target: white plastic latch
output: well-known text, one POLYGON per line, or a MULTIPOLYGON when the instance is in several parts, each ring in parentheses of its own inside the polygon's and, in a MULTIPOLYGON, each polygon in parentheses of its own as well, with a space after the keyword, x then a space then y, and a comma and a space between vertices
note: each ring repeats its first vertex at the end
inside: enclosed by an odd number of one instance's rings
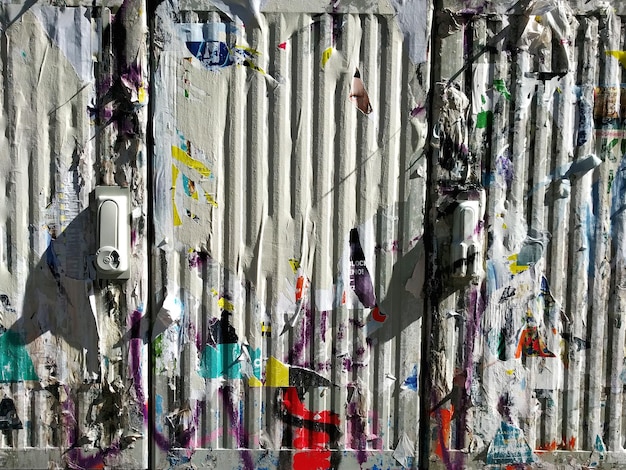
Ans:
POLYGON ((98 186, 95 190, 95 198, 97 210, 97 237, 96 268, 99 279, 112 279, 125 280, 130 277, 130 193, 128 188, 112 186, 98 186))
POLYGON ((459 277, 474 276, 479 274, 482 269, 482 237, 480 231, 479 223, 482 219, 484 214, 485 198, 484 191, 480 190, 468 194, 464 194, 457 199, 458 204, 453 214, 453 221, 451 255, 452 275, 459 277))

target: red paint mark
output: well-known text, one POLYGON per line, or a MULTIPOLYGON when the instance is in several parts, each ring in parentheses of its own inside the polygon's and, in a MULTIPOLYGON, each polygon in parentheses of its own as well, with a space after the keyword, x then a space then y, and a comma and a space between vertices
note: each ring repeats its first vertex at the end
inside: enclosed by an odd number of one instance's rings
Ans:
POLYGON ((568 450, 574 450, 576 446, 576 437, 572 436, 569 440, 567 444, 568 444, 568 450))
POLYGON ((340 422, 339 415, 331 411, 326 411, 314 412, 307 409, 303 403, 302 403, 295 387, 289 387, 284 390, 283 395, 283 406, 292 422, 298 427, 294 430, 293 446, 297 449, 328 449, 331 443, 331 431, 338 428, 340 422))
POLYGON ((281 49, 286 50, 287 42, 283 42, 278 45, 278 48, 281 49))
POLYGON ((451 405, 450 409, 440 409, 435 412, 438 414, 439 427, 437 447, 436 446, 435 452, 441 459, 445 461, 448 453, 448 448, 447 446, 450 441, 451 429, 451 423, 454 412, 454 406, 451 405))
POLYGON ((324 451, 316 450, 318 451, 299 452, 294 455, 293 462, 293 470, 325 470, 329 469, 331 464, 330 459, 331 451, 324 451))
POLYGON ((374 320, 381 323, 385 322, 387 315, 381 312, 378 306, 375 306, 373 310, 372 311, 372 316, 374 320))
POLYGON ((299 449, 305 449, 309 448, 318 449, 324 449, 328 448, 330 439, 328 434, 323 431, 314 431, 304 428, 300 428, 294 431, 293 447, 299 449))

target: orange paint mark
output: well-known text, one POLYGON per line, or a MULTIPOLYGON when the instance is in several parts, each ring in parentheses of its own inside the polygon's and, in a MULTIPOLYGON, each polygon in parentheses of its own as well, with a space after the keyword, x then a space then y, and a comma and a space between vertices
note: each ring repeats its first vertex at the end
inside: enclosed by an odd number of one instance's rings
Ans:
POLYGON ((574 450, 576 446, 576 437, 573 436, 569 438, 568 445, 568 450, 574 450))
POLYGON ((301 300, 305 293, 308 286, 308 282, 304 276, 299 276, 297 279, 296 283, 295 300, 297 301, 301 300))
POLYGON ((331 451, 309 451, 307 452, 299 452, 294 455, 293 460, 293 470, 325 470, 329 469, 331 464, 330 461, 331 451))
POLYGON ((541 450, 549 451, 553 451, 557 450, 558 446, 556 442, 557 441, 552 441, 552 442, 545 444, 540 445, 539 448, 541 450))
POLYGON ((524 329, 520 338, 515 354, 515 358, 518 359, 523 355, 526 357, 556 357, 553 353, 547 349, 544 339, 539 336, 539 331, 537 327, 529 327, 524 329))
POLYGON ((450 409, 440 409, 434 412, 438 414, 439 428, 438 437, 439 437, 435 451, 436 454, 443 460, 444 456, 444 452, 447 452, 451 433, 451 424, 454 413, 454 406, 451 405, 450 409))

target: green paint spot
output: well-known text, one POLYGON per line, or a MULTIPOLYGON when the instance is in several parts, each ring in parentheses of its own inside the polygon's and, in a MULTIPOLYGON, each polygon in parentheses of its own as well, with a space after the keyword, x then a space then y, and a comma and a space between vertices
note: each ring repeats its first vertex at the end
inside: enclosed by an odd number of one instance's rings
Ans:
POLYGON ((504 96, 506 100, 510 101, 511 97, 510 92, 509 92, 503 79, 496 79, 493 84, 494 88, 504 96))
POLYGON ((486 99, 484 95, 481 95, 481 101, 484 106, 486 103, 486 99))
POLYGON ((618 144, 618 140, 617 138, 613 138, 607 145, 607 150, 610 150, 618 144))
POLYGON ((482 111, 478 113, 477 118, 476 127, 480 129, 486 128, 490 126, 491 126, 493 118, 493 113, 490 111, 482 111))
POLYGON ((154 358, 158 358, 162 357, 163 351, 163 336, 159 335, 153 342, 154 358))
MULTIPOLYGON (((230 344, 218 344, 214 347, 206 345, 203 352, 198 372, 201 377, 211 379, 216 378, 243 379, 244 375, 241 370, 241 362, 237 360, 241 354, 241 349, 240 344, 236 343, 230 344)), ((258 347, 256 350, 248 349, 252 362, 253 373, 260 381, 261 377, 261 351, 258 347)))
POLYGON ((39 380, 30 357, 19 334, 11 331, 6 331, 0 335, 0 382, 5 383, 32 380, 39 380))

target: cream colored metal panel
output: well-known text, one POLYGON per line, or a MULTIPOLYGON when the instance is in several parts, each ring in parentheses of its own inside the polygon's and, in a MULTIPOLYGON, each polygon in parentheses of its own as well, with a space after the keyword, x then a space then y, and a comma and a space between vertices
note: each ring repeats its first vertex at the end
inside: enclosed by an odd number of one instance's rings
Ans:
MULTIPOLYGON (((620 267, 622 185, 620 175, 623 157, 621 91, 622 76, 623 18, 609 5, 591 8, 552 2, 539 11, 534 4, 525 5, 525 16, 504 12, 488 15, 458 5, 457 28, 448 27, 434 45, 443 60, 434 63, 433 81, 441 80, 441 87, 436 89, 432 136, 437 148, 432 158, 435 268, 431 273, 441 288, 433 292, 434 318, 431 362, 434 416, 431 420, 431 446, 435 467, 525 464, 543 465, 558 462, 618 465, 623 456, 623 380, 624 336, 621 318, 620 267), (481 236, 486 258, 483 272, 460 278, 449 274, 458 260, 454 229, 458 208, 466 203, 468 190, 486 192, 484 226, 479 220, 469 242, 481 236), (451 65, 444 57, 465 54, 463 64, 451 65)), ((438 20, 449 26, 450 12, 438 20)))
POLYGON ((196 463, 207 457, 206 449, 228 449, 233 468, 255 468, 259 449, 289 449, 283 464, 306 469, 317 459, 348 468, 356 462, 372 464, 388 462, 397 447, 415 462, 418 436, 421 326, 425 256, 422 241, 426 160, 422 155, 426 133, 425 118, 428 66, 411 64, 405 39, 393 16, 367 7, 353 13, 303 13, 282 9, 263 11, 260 28, 228 21, 224 16, 204 11, 176 12, 161 9, 156 31, 168 39, 158 56, 155 83, 155 275, 156 305, 176 305, 176 316, 163 309, 156 316, 165 322, 155 339, 155 381, 156 427, 163 436, 156 466, 166 466, 184 455, 196 463))
MULTIPOLYGON (((15 6, 3 5, 1 54, 2 78, 2 149, 0 183, 3 195, 0 211, 0 313, 1 333, 0 337, 2 468, 82 468, 103 465, 122 468, 146 466, 147 434, 142 393, 147 387, 145 347, 140 335, 132 333, 133 321, 139 318, 147 300, 147 266, 145 252, 145 161, 138 157, 145 128, 145 68, 110 48, 112 12, 106 8, 79 7, 65 8, 27 3, 15 6), (93 262, 95 251, 95 221, 90 208, 90 195, 96 185, 116 183, 132 187, 132 214, 128 214, 134 238, 131 279, 124 285, 97 283, 93 262), (134 99, 123 94, 134 90, 134 99), (133 122, 122 130, 122 123, 133 122)), ((118 44, 130 58, 145 53, 145 17, 137 19, 140 2, 129 2, 126 11, 116 16, 118 30, 135 28, 118 44)))

